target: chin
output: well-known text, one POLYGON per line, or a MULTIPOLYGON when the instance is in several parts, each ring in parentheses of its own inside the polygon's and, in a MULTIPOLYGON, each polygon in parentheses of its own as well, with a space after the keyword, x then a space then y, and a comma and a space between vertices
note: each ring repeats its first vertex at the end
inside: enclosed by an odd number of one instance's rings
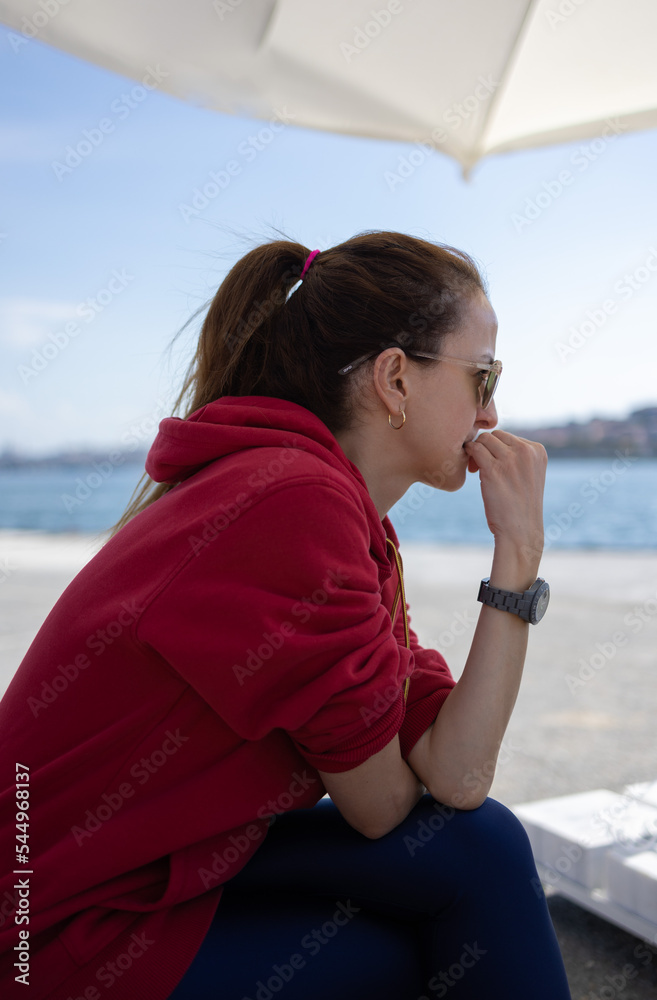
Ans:
POLYGON ((465 469, 462 475, 452 477, 440 488, 446 492, 455 492, 462 488, 465 483, 466 477, 466 473, 465 469))
POLYGON ((465 482, 467 471, 467 460, 465 465, 462 460, 458 463, 450 463, 450 468, 448 473, 441 470, 425 472, 425 476, 420 481, 433 488, 448 492, 455 492, 462 488, 465 482))

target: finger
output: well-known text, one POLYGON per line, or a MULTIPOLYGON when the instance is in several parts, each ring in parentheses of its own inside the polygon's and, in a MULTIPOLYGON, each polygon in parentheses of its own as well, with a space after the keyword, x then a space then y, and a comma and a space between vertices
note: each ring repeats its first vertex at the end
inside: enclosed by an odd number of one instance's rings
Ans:
POLYGON ((547 461, 544 446, 537 442, 511 434, 510 432, 496 430, 492 432, 481 433, 475 440, 474 444, 480 443, 485 446, 492 455, 500 460, 510 457, 511 454, 524 455, 531 461, 537 457, 543 457, 547 461))
POLYGON ((470 453, 477 457, 481 452, 478 448, 485 450, 496 458, 502 458, 508 451, 509 445, 491 433, 480 433, 475 440, 469 443, 473 449, 470 453))
POLYGON ((473 472, 479 469, 487 469, 498 460, 486 446, 478 439, 475 441, 469 442, 464 446, 468 459, 468 468, 473 472))
POLYGON ((513 434, 510 432, 499 429, 496 429, 491 432, 492 436, 497 437, 511 447, 516 442, 521 442, 524 444, 528 444, 535 448, 539 443, 537 441, 513 434))
POLYGON ((490 432, 492 435, 509 444, 511 444, 515 440, 522 440, 519 436, 512 433, 499 428, 496 428, 494 431, 490 432))

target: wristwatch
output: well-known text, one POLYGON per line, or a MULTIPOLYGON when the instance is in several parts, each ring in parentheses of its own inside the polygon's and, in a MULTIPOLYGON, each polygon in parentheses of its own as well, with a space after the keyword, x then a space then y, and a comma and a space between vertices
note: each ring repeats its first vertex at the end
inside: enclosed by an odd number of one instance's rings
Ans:
POLYGON ((489 606, 515 614, 531 624, 536 624, 542 619, 548 607, 550 592, 548 583, 543 578, 538 578, 528 591, 520 592, 514 592, 501 589, 490 586, 490 577, 482 580, 477 600, 489 606))

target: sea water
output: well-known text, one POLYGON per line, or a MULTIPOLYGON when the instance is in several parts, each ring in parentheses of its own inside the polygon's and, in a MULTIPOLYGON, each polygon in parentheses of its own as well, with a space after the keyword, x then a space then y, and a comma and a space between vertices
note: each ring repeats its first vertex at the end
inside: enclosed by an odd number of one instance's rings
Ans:
MULTIPOLYGON (((551 459, 548 464, 544 508, 546 548, 609 548, 618 549, 657 548, 657 458, 597 458, 551 459)), ((136 464, 113 467, 110 475, 103 476, 90 465, 0 469, 0 529, 52 532, 102 533, 118 521, 144 469, 136 464)), ((484 511, 478 474, 468 474, 464 488, 451 494, 420 484, 414 484, 388 514, 401 540, 456 544, 489 544, 491 537, 484 511)))

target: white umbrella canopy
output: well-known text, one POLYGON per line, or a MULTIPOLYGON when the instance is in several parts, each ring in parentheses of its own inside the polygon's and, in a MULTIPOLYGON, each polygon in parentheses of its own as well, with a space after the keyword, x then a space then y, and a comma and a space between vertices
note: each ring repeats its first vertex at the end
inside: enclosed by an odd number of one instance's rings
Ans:
POLYGON ((32 37, 203 107, 265 120, 283 117, 296 125, 336 132, 430 145, 457 159, 466 172, 485 155, 508 151, 657 126, 657 3, 653 0, 212 0, 39 0, 26 11, 25 0, 0 0, 0 19, 12 29, 9 40, 16 53, 32 37))

